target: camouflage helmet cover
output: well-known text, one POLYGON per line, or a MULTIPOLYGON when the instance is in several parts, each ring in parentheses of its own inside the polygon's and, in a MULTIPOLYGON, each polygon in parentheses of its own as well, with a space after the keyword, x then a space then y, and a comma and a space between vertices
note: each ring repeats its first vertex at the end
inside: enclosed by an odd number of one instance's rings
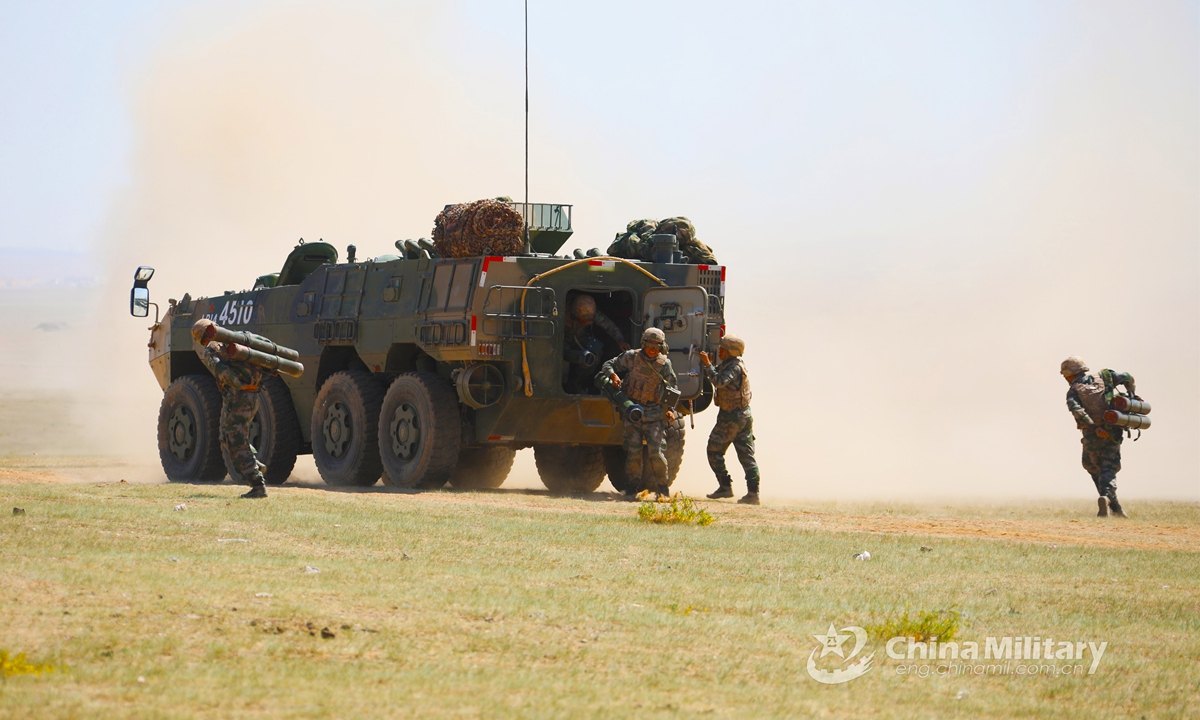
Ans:
POLYGON ((592 320, 596 312, 596 306, 595 299, 590 295, 584 294, 577 297, 573 303, 573 313, 574 317, 580 320, 592 320))
POLYGON ((660 345, 665 344, 665 334, 661 329, 654 327, 646 329, 642 334, 641 338, 643 345, 649 343, 658 344, 660 345))
POLYGON ((1060 372, 1065 376, 1069 376, 1076 375, 1089 370, 1089 368, 1085 361, 1080 356, 1070 356, 1061 363, 1060 372))
POLYGON ((739 357, 744 354, 745 346, 745 341, 738 336, 731 334, 726 334, 720 341, 720 347, 724 348, 729 354, 735 357, 739 357))

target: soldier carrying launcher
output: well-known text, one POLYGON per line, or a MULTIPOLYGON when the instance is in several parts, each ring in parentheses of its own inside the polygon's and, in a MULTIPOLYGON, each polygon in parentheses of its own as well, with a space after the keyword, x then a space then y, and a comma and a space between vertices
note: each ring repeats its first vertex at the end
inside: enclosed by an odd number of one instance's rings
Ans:
POLYGON ((250 427, 259 405, 258 392, 264 373, 284 372, 295 377, 303 373, 303 366, 296 361, 298 354, 293 350, 276 345, 267 338, 246 332, 234 332, 221 327, 209 320, 201 319, 192 326, 192 334, 199 346, 196 351, 203 363, 214 376, 222 397, 220 424, 220 441, 232 470, 250 484, 251 488, 242 498, 254 499, 267 497, 262 465, 256 457, 256 450, 250 443, 250 427))

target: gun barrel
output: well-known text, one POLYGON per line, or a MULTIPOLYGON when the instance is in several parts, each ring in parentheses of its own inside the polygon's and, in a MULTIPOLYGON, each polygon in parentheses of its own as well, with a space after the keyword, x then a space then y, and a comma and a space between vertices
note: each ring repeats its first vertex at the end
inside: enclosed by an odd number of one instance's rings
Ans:
POLYGON ((248 363, 265 369, 295 377, 300 377, 304 371, 303 364, 279 356, 262 352, 246 346, 230 342, 226 347, 226 352, 231 359, 248 363))
POLYGON ((235 344, 249 348, 265 354, 278 356, 286 360, 299 361, 299 353, 295 350, 277 344, 266 338, 245 331, 233 331, 218 325, 210 320, 200 319, 193 326, 193 335, 198 337, 198 341, 203 345, 215 340, 226 344, 235 344))
POLYGON ((1151 405, 1147 401, 1131 398, 1123 395, 1119 395, 1113 398, 1112 407, 1118 411, 1142 415, 1148 415, 1151 410, 1151 405))
POLYGON ((1104 416, 1105 422, 1115 426, 1132 429, 1145 429, 1151 427, 1151 419, 1144 415, 1133 413, 1125 413, 1115 410, 1108 410, 1104 416))

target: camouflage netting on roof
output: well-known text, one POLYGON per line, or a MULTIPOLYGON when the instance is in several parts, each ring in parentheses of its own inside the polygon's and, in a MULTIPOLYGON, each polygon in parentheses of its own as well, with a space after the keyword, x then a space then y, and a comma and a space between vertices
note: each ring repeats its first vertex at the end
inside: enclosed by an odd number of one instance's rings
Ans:
POLYGON ((612 245, 606 250, 609 256, 652 262, 654 254, 652 234, 672 234, 676 235, 684 261, 690 264, 718 264, 712 249, 697 239, 694 225, 685 217, 680 216, 666 219, 660 222, 648 219, 633 220, 627 225, 626 232, 617 234, 612 245))
POLYGON ((524 223, 522 216, 506 202, 490 199, 463 204, 448 205, 436 218, 432 237, 435 249, 441 257, 455 258, 485 255, 515 255, 520 253, 524 245, 523 233, 524 223))

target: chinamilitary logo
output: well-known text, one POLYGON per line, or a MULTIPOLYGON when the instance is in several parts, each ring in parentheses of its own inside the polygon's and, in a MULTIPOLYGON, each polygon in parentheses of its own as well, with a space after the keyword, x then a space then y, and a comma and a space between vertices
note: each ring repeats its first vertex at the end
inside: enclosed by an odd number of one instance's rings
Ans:
POLYGON ((842 684, 862 676, 870 670, 873 664, 874 652, 855 661, 851 662, 865 647, 867 640, 867 633, 863 628, 855 626, 842 627, 839 631, 831 622, 826 633, 812 636, 822 645, 811 652, 807 662, 807 671, 814 680, 824 684, 842 684), (818 668, 818 660, 832 653, 842 659, 840 664, 844 666, 831 669, 818 668), (847 656, 844 644, 852 637, 856 640, 851 652, 847 656))

